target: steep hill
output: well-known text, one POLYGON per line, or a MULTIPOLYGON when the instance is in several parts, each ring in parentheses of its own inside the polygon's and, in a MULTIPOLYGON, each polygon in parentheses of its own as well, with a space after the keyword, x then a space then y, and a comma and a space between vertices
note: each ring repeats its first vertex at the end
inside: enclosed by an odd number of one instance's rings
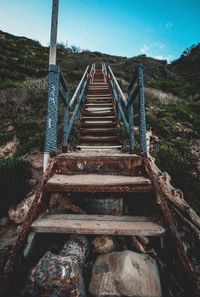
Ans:
POLYGON ((177 73, 187 81, 189 85, 188 92, 188 93, 192 94, 196 95, 194 94, 200 93, 200 43, 196 45, 194 45, 184 51, 180 58, 174 61, 173 62, 170 66, 171 71, 175 72, 177 73))
MULTIPOLYGON (((156 87, 158 86, 165 91, 169 89, 176 94, 182 94, 180 89, 179 91, 176 86, 183 80, 176 72, 172 71, 165 60, 162 61, 141 55, 133 58, 121 57, 94 52, 86 51, 80 52, 76 52, 76 48, 70 48, 60 44, 58 47, 58 64, 60 64, 67 77, 68 82, 72 84, 77 82, 81 77, 83 70, 88 64, 104 62, 111 65, 117 76, 123 80, 126 85, 129 81, 136 65, 141 62, 145 67, 145 81, 148 86, 156 87)), ((39 42, 23 37, 17 37, 7 33, 0 31, 0 90, 10 86, 14 87, 16 82, 22 81, 28 77, 41 78, 47 76, 48 64, 48 55, 49 49, 40 45, 39 42)))
MULTIPOLYGON (((179 101, 173 96, 163 102, 155 92, 151 89, 151 95, 146 97, 148 128, 152 128, 155 135, 159 137, 159 141, 154 152, 160 167, 172 175, 174 184, 184 190, 189 202, 199 211, 198 194, 200 182, 200 151, 199 147, 200 139, 200 102, 192 100, 199 91, 200 75, 200 45, 194 46, 188 50, 177 60, 169 64, 165 60, 161 61, 144 55, 130 58, 110 55, 97 52, 84 51, 80 52, 77 47, 68 47, 58 44, 58 63, 64 72, 72 94, 85 69, 88 64, 104 62, 110 64, 124 92, 126 92, 128 84, 138 63, 142 63, 145 68, 145 86, 158 89, 157 93, 166 96, 161 91, 172 93, 183 99, 179 101)), ((10 192, 9 196, 12 201, 18 192, 17 200, 23 199, 22 195, 27 189, 27 183, 24 187, 26 178, 16 173, 29 165, 23 163, 21 157, 28 153, 35 153, 43 150, 46 103, 47 97, 48 48, 41 46, 39 42, 23 37, 19 37, 0 31, 0 172, 4 179, 0 179, 0 187, 5 189, 5 197, 8 197, 8 187, 10 192), (14 145, 13 151, 14 158, 8 158, 6 162, 4 157, 10 157, 6 146, 14 139, 14 145), (10 187, 5 185, 10 185, 10 180, 14 184, 10 187), (23 187, 24 191, 16 190, 23 187)), ((73 138, 76 142, 76 132, 73 138)), ((26 173, 27 180, 30 174, 26 173)), ((59 130, 62 133, 61 126, 59 130)))

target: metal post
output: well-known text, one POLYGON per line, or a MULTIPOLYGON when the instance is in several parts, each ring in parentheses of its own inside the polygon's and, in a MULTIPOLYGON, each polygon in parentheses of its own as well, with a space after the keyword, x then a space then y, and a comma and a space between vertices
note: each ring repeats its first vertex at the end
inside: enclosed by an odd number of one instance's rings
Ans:
POLYGON ((53 0, 52 12, 51 27, 50 45, 49 66, 50 65, 55 65, 56 63, 56 59, 57 39, 57 35, 58 17, 58 12, 59 0, 53 0))
POLYGON ((129 124, 129 132, 130 148, 130 154, 133 154, 134 150, 134 124, 133 109, 133 104, 130 104, 128 107, 129 124))
POLYGON ((43 172, 47 169, 50 156, 50 151, 55 148, 56 143, 55 138, 57 135, 56 130, 57 132, 57 124, 58 102, 58 96, 59 74, 60 70, 56 65, 56 54, 57 34, 58 16, 58 12, 59 0, 53 0, 52 10, 51 27, 50 45, 49 64, 49 73, 48 96, 48 109, 46 119, 46 127, 45 146, 44 155, 43 172), (50 139, 53 135, 54 139, 50 139), (52 127, 52 123, 54 124, 52 127))
POLYGON ((67 107, 64 108, 64 122, 63 139, 63 147, 62 152, 66 152, 68 149, 68 133, 69 117, 69 97, 67 92, 65 92, 65 96, 67 103, 67 107))
POLYGON ((138 67, 138 77, 139 95, 139 99, 140 117, 139 133, 140 141, 140 145, 141 153, 146 153, 147 151, 146 131, 146 118, 145 109, 144 90, 143 71, 143 65, 140 64, 138 67))

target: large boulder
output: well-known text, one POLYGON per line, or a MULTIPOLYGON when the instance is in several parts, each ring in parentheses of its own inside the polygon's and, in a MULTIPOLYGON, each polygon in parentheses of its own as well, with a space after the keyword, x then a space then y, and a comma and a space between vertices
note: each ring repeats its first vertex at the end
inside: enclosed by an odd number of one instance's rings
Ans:
POLYGON ((86 297, 85 292, 85 287, 82 272, 83 265, 87 257, 89 249, 89 244, 85 236, 80 236, 71 236, 67 241, 62 249, 58 255, 55 254, 49 251, 41 258, 36 267, 32 269, 30 276, 29 276, 24 288, 21 293, 21 296, 26 297, 33 297, 37 296, 44 297, 50 296, 63 297, 69 296, 70 297, 86 297))
POLYGON ((89 291, 93 297, 113 296, 117 296, 158 297, 162 296, 161 286, 160 281, 158 268, 155 260, 149 256, 145 254, 141 254, 126 250, 121 252, 113 252, 104 255, 100 255, 97 259, 93 267, 92 271, 92 275, 89 287, 89 291))

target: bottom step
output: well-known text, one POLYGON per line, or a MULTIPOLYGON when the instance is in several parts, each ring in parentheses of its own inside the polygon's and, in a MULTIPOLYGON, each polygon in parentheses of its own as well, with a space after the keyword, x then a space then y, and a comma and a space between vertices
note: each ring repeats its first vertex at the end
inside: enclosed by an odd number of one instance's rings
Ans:
POLYGON ((31 229, 32 231, 40 233, 59 233, 74 234, 72 233, 81 234, 99 234, 118 235, 155 236, 161 236, 165 233, 165 229, 161 226, 150 219, 152 218, 144 217, 120 216, 96 215, 81 215, 63 214, 58 215, 46 215, 38 219, 32 224, 31 229))
POLYGON ((105 150, 110 149, 120 149, 123 147, 120 145, 115 145, 105 146, 107 145, 101 146, 103 145, 97 146, 81 145, 79 145, 76 147, 82 150, 89 150, 87 149, 94 150, 103 150, 107 149, 105 150))

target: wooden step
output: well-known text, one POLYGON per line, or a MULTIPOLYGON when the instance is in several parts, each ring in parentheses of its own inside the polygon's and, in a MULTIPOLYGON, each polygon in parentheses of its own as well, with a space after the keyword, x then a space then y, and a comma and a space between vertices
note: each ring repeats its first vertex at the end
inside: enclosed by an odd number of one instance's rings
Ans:
POLYGON ((98 81, 100 82, 97 81, 92 82, 94 83, 90 83, 90 86, 93 87, 100 87, 105 86, 103 87, 108 87, 108 84, 107 83, 103 81, 98 81))
POLYGON ((106 98, 111 97, 110 94, 101 95, 103 94, 91 95, 87 94, 86 97, 87 98, 101 97, 102 97, 102 96, 106 98))
POLYGON ((93 142, 106 143, 104 142, 109 143, 119 143, 119 142, 116 136, 80 136, 80 141, 83 142, 87 142, 85 143, 90 142, 91 144, 91 142, 95 143, 93 142))
POLYGON ((85 103, 86 104, 112 104, 112 100, 110 99, 88 99, 90 100, 87 99, 85 103))
POLYGON ((86 102, 85 107, 90 108, 94 108, 95 107, 96 108, 101 107, 105 108, 103 107, 111 107, 114 105, 111 103, 90 103, 86 102))
POLYGON ((109 90, 105 91, 106 90, 88 90, 88 95, 94 95, 92 96, 97 95, 108 95, 106 96, 110 95, 110 94, 109 90))
POLYGON ((121 176, 109 175, 90 174, 80 175, 68 175, 56 174, 51 177, 48 181, 46 185, 48 191, 61 192, 116 192, 138 192, 136 193, 143 192, 150 192, 152 189, 151 181, 145 177, 139 176, 125 176, 119 175, 121 176))
POLYGON ((115 116, 115 115, 114 111, 107 110, 105 111, 84 111, 83 113, 83 117, 102 117, 107 116, 105 117, 110 116, 115 116))
POLYGON ((116 133, 117 129, 115 128, 103 128, 99 129, 95 128, 90 128, 84 129, 86 128, 81 128, 80 131, 81 134, 90 134, 94 135, 92 134, 100 135, 98 134, 109 135, 116 135, 116 133))
POLYGON ((84 146, 96 147, 99 146, 97 147, 101 146, 103 148, 110 146, 119 146, 120 144, 120 146, 122 145, 118 142, 87 142, 83 143, 85 142, 80 142, 79 145, 84 146))
POLYGON ((88 145, 77 145, 77 148, 80 149, 84 151, 84 150, 89 151, 87 150, 94 151, 106 151, 104 150, 108 151, 112 150, 113 151, 118 150, 122 148, 122 145, 108 145, 110 146, 106 145, 102 146, 101 144, 101 146, 93 145, 94 146, 88 145))
POLYGON ((86 122, 81 122, 81 127, 86 127, 90 128, 94 127, 96 128, 107 127, 105 128, 112 127, 117 127, 117 123, 113 121, 114 122, 110 121, 84 121, 86 122))
POLYGON ((92 90, 90 89, 95 90, 100 90, 98 89, 102 90, 106 90, 106 92, 109 88, 108 85, 104 85, 100 84, 101 85, 97 84, 90 84, 88 88, 88 90, 92 90))
POLYGON ((106 122, 104 121, 116 122, 116 117, 114 116, 101 116, 103 117, 97 116, 83 116, 82 119, 82 121, 93 122, 101 122, 99 121, 106 122))
MULTIPOLYGON (((126 154, 115 153, 115 155, 108 153, 105 155, 93 154, 95 155, 87 155, 80 153, 64 153, 60 155, 56 158, 56 162, 58 169, 58 173, 67 175, 78 174, 91 174, 91 173, 95 174, 118 175, 137 176, 141 175, 142 162, 142 158, 141 156, 126 154)), ((79 146, 83 149, 85 148, 92 149, 103 149, 102 145, 98 147, 92 146, 79 146)), ((105 146, 104 149, 117 149, 121 148, 121 146, 105 146)))
POLYGON ((42 233, 52 233, 75 234, 102 234, 113 235, 136 236, 156 236, 156 237, 164 235, 165 229, 160 225, 151 220, 150 218, 146 217, 119 216, 87 215, 59 214, 61 215, 46 215, 34 221, 31 226, 31 231, 42 233))
POLYGON ((95 112, 99 113, 106 112, 112 112, 113 110, 113 106, 105 107, 99 107, 93 106, 95 107, 88 106, 90 107, 85 107, 84 111, 89 112, 95 112))

